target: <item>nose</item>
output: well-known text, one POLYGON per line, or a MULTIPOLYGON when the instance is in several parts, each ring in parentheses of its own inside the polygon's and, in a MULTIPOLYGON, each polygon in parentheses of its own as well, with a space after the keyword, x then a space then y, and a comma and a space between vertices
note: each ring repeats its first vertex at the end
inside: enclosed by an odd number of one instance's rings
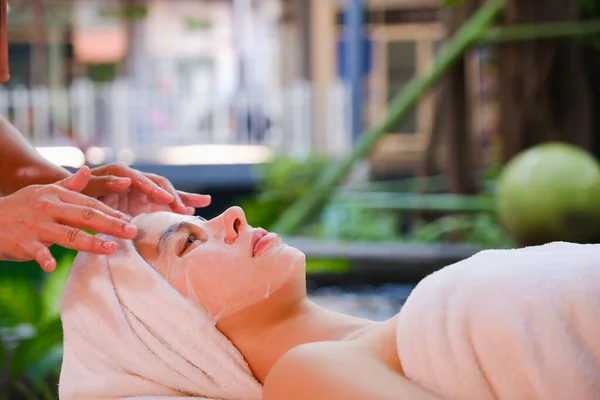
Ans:
POLYGON ((222 215, 225 231, 225 242, 229 244, 233 243, 237 238, 242 230, 248 225, 245 215, 243 211, 240 207, 235 206, 227 209, 222 215))

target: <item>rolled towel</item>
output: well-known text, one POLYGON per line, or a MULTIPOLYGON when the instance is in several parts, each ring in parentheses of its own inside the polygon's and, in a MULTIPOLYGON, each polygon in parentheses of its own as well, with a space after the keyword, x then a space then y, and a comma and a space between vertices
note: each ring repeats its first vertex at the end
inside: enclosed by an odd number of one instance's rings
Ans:
POLYGON ((119 249, 115 255, 103 256, 81 253, 76 258, 62 298, 61 312, 64 334, 64 355, 59 386, 60 400, 133 399, 139 400, 180 399, 258 400, 262 398, 262 386, 254 377, 240 352, 215 326, 213 320, 197 305, 184 297, 166 282, 137 252, 130 241, 119 241, 119 249))
POLYGON ((570 399, 585 400, 600 399, 600 245, 584 245, 565 243, 552 243, 547 245, 514 250, 485 251, 430 275, 415 288, 400 313, 397 332, 398 353, 407 377, 444 399, 457 400, 505 400, 528 399, 559 400, 570 399))

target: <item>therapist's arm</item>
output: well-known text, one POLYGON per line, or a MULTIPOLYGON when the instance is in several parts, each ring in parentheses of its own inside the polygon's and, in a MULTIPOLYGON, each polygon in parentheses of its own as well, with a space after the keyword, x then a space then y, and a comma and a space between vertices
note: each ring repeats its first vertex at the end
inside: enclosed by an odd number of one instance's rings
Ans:
POLYGON ((35 149, 13 125, 3 117, 0 117, 0 195, 9 195, 22 188, 34 184, 45 184, 54 183, 71 175, 69 171, 52 163, 41 156, 35 149))

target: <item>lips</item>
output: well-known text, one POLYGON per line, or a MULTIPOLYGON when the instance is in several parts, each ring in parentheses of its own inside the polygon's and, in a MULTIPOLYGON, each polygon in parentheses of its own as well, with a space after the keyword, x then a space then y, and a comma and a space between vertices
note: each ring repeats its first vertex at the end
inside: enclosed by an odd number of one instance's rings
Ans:
POLYGON ((254 231, 252 238, 251 246, 252 252, 252 257, 258 256, 265 251, 270 244, 280 237, 276 234, 267 232, 267 231, 261 228, 259 228, 254 231))

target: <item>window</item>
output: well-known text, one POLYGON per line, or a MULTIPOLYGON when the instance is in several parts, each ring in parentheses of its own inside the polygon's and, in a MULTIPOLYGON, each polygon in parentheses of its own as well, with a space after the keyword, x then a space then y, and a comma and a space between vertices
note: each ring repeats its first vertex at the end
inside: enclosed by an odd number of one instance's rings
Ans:
MULTIPOLYGON (((387 98, 388 105, 392 100, 405 86, 416 73, 417 68, 416 57, 416 43, 413 41, 396 41, 387 43, 387 64, 386 68, 387 98)), ((400 124, 392 129, 390 133, 399 134, 413 134, 418 133, 416 108, 413 107, 408 114, 400 124)))

